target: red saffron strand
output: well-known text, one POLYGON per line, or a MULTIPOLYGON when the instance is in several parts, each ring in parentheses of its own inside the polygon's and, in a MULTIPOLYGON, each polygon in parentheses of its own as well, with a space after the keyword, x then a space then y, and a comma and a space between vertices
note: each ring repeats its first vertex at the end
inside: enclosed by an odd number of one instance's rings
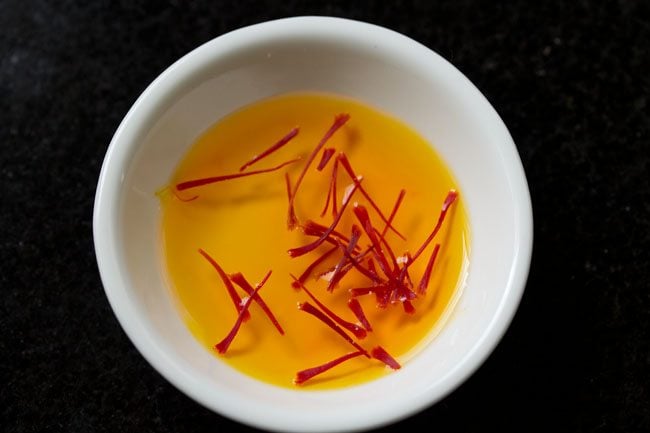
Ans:
POLYGON ((406 313, 411 315, 415 314, 415 308, 412 303, 408 300, 404 300, 403 302, 402 300, 402 305, 405 312, 406 313))
POLYGON ((242 172, 247 168, 260 160, 276 151, 285 145, 295 137, 299 132, 299 128, 295 127, 287 134, 277 142, 273 145, 259 154, 254 156, 253 158, 240 167, 239 171, 242 172))
POLYGON ((384 237, 380 234, 376 228, 373 228, 373 229, 378 237, 379 240, 383 245, 388 253, 393 265, 393 274, 398 276, 399 272, 399 265, 397 261, 396 257, 390 245, 384 237))
POLYGON ((338 245, 335 245, 320 256, 307 267, 300 276, 297 281, 292 281, 292 286, 296 289, 300 289, 300 283, 304 284, 309 276, 311 275, 315 268, 323 262, 337 250, 338 250, 338 245))
POLYGON ((294 229, 297 223, 297 218, 295 214, 294 203, 296 194, 309 167, 312 163, 318 153, 325 144, 338 129, 339 129, 349 120, 350 116, 349 114, 340 114, 335 117, 334 122, 311 153, 297 180, 290 197, 287 223, 290 230, 294 229))
POLYGON ((304 245, 300 247, 293 248, 288 250, 289 255, 292 257, 298 257, 307 253, 313 250, 323 243, 329 236, 335 228, 340 220, 347 205, 357 189, 359 184, 357 183, 352 185, 351 184, 352 188, 349 193, 346 194, 343 200, 341 210, 335 219, 327 230, 322 234, 320 238, 309 244, 304 245))
POLYGON ((373 293, 375 294, 378 307, 384 308, 388 305, 390 297, 392 292, 388 284, 389 283, 385 283, 369 287, 365 287, 353 288, 349 289, 349 292, 352 297, 364 296, 373 293))
POLYGON ((420 281, 418 289, 418 293, 424 295, 428 286, 430 279, 432 271, 433 266, 437 256, 440 248, 440 244, 436 244, 433 250, 426 267, 422 277, 420 281))
POLYGON ((359 322, 364 328, 368 332, 372 332, 372 327, 369 322, 365 314, 359 301, 355 298, 350 298, 347 302, 347 304, 350 309, 357 318, 359 322))
POLYGON ((377 275, 376 266, 375 268, 374 261, 371 259, 373 258, 368 258, 367 262, 368 264, 368 270, 376 275, 377 275))
POLYGON ((347 247, 343 247, 341 243, 338 247, 344 250, 344 255, 340 260, 335 267, 328 284, 327 290, 331 292, 345 274, 342 271, 348 260, 347 256, 350 256, 354 250, 361 235, 361 231, 358 226, 353 224, 351 231, 350 241, 347 247), (347 255, 345 254, 347 251, 347 255))
POLYGON ((355 203, 354 209, 354 213, 369 238, 374 249, 373 253, 377 259, 380 267, 384 273, 389 279, 394 277, 394 273, 383 252, 381 244, 372 225, 367 211, 364 206, 355 203))
POLYGON ((296 373, 294 380, 293 379, 294 384, 299 385, 311 379, 316 376, 325 372, 348 360, 365 354, 361 351, 355 351, 347 354, 321 365, 303 370, 296 373))
MULTIPOLYGON (((324 217, 328 210, 330 201, 332 197, 332 191, 331 182, 335 179, 331 179, 326 198, 324 206, 320 214, 320 217, 324 217)), ((336 197, 334 197, 334 201, 336 201, 336 197)))
POLYGON ((328 193, 326 198, 325 205, 320 215, 322 217, 326 214, 330 201, 332 201, 332 216, 335 218, 337 214, 337 206, 336 202, 337 196, 336 189, 338 173, 338 159, 335 159, 330 179, 330 184, 328 189, 328 193))
POLYGON ((318 165, 317 168, 318 171, 322 171, 326 166, 329 161, 334 154, 336 149, 332 148, 326 148, 324 149, 323 150, 321 160, 318 165))
POLYGON ((338 168, 338 159, 334 161, 332 177, 331 181, 332 201, 332 216, 334 219, 338 215, 337 202, 337 190, 338 168))
POLYGON ((391 294, 393 293, 390 289, 390 287, 386 285, 381 285, 383 286, 378 286, 382 289, 375 292, 377 304, 380 308, 386 308, 390 302, 391 294))
POLYGON ((297 158, 285 162, 277 166, 265 169, 247 172, 241 172, 232 174, 203 178, 182 182, 176 185, 176 190, 181 191, 206 185, 223 181, 228 180, 265 173, 276 171, 286 166, 294 163, 300 160, 302 158, 297 158))
POLYGON ((384 228, 381 233, 381 237, 384 238, 389 229, 402 202, 405 195, 406 191, 405 189, 401 189, 397 199, 389 216, 384 228))
MULTIPOLYGON (((245 291, 249 296, 253 297, 254 301, 259 305, 281 335, 284 335, 284 331, 277 319, 260 295, 254 294, 255 290, 241 273, 230 274, 231 280, 245 291)), ((271 274, 270 270, 261 282, 256 286, 263 286, 271 274)))
MULTIPOLYGON (((319 238, 325 235, 326 237, 324 241, 338 247, 340 243, 349 244, 350 240, 349 238, 336 230, 332 230, 327 234, 328 227, 322 226, 322 225, 311 220, 307 220, 306 222, 301 224, 302 231, 305 235, 319 238)), ((357 243, 354 249, 355 253, 359 252, 360 248, 357 243)))
MULTIPOLYGON (((347 259, 343 269, 343 271, 348 272, 352 267, 356 267, 362 274, 365 270, 366 274, 370 271, 364 268, 361 263, 365 256, 373 250, 370 248, 366 249, 365 251, 355 256, 353 256, 350 251, 346 253, 346 249, 338 242, 337 247, 342 250, 347 259)), ((321 277, 333 271, 334 267, 329 270, 321 273, 321 277)), ((376 275, 372 275, 371 278, 372 279, 379 276, 376 275)), ((354 249, 356 250, 358 247, 358 243, 354 249)))
POLYGON ((401 365, 384 349, 380 346, 376 346, 378 347, 373 348, 371 352, 372 353, 372 357, 382 362, 394 370, 400 369, 401 365))
POLYGON ((397 286, 394 291, 397 300, 401 302, 409 301, 413 300, 417 298, 417 294, 408 287, 410 286, 403 282, 397 286))
MULTIPOLYGON (((328 282, 328 286, 327 291, 332 292, 339 283, 348 273, 353 267, 350 263, 346 263, 340 270, 335 272, 336 266, 332 269, 326 272, 322 273, 320 277, 328 282), (335 284, 330 286, 333 280, 335 284)), ((342 245, 338 248, 344 248, 342 245)), ((346 258, 344 257, 341 259, 346 260, 346 258)))
POLYGON ((405 274, 406 279, 409 283, 411 287, 413 287, 413 283, 407 266, 406 265, 412 261, 412 256, 407 251, 406 256, 406 260, 404 268, 403 269, 403 274, 400 274, 400 278, 403 278, 405 274))
MULTIPOLYGON (((382 220, 387 224, 388 228, 394 232, 398 236, 405 241, 406 239, 404 236, 392 226, 374 201, 360 184, 359 190, 382 220)), ((357 177, 347 157, 344 152, 339 152, 337 159, 339 160, 350 177, 352 178, 353 182, 357 183, 357 177)))
POLYGON ((194 200, 198 198, 200 196, 196 195, 186 199, 181 198, 177 191, 173 188, 171 188, 171 190, 173 194, 179 201, 184 202, 189 202, 194 200))
POLYGON ((371 286, 373 287, 368 287, 352 288, 348 290, 351 296, 354 297, 362 296, 377 292, 376 291, 376 289, 380 286, 371 286))
MULTIPOLYGON (((358 259, 347 252, 347 250, 344 250, 344 253, 348 259, 351 265, 355 267, 359 272, 368 278, 375 283, 382 283, 384 279, 381 279, 374 268, 374 264, 372 269, 367 269, 362 266, 358 259)), ((360 256, 365 255, 365 252, 359 255, 360 256)), ((366 252, 373 251, 375 250, 366 250, 366 252)))
POLYGON ((355 335, 356 338, 361 339, 366 338, 366 331, 362 328, 355 324, 347 321, 342 318, 331 310, 315 297, 311 291, 303 284, 292 274, 290 274, 293 280, 299 284, 301 289, 310 297, 321 310, 335 322, 340 326, 346 329, 355 335))
POLYGON ((412 264, 419 256, 434 238, 440 229, 447 213, 450 207, 458 196, 458 193, 453 189, 449 191, 447 196, 443 203, 439 217, 435 227, 429 236, 418 250, 408 262, 403 266, 406 268, 412 264))
MULTIPOLYGON (((242 309, 242 301, 227 275, 217 262, 206 252, 202 249, 199 248, 198 252, 210 263, 217 272, 226 287, 228 293, 231 298, 234 305, 238 313, 241 313, 242 309)), ((246 312, 244 315, 243 320, 246 321, 250 318, 250 313, 246 312)))
POLYGON ((309 302, 298 303, 298 308, 303 311, 319 319, 320 320, 334 331, 336 332, 349 343, 358 350, 362 352, 366 357, 370 358, 370 356, 366 350, 353 340, 348 334, 323 312, 310 304, 309 302))
POLYGON ((263 286, 272 274, 272 270, 269 270, 267 273, 260 282, 257 283, 255 287, 257 288, 259 286, 263 286))
POLYGON ((290 177, 287 171, 284 175, 285 180, 285 184, 288 198, 290 201, 291 197, 291 184, 290 177))
MULTIPOLYGON (((329 228, 311 220, 306 220, 301 226, 302 230, 305 235, 310 236, 321 237, 329 228)), ((347 244, 351 241, 348 237, 334 229, 332 229, 329 236, 331 243, 336 244, 337 239, 347 244)))
POLYGON ((251 295, 244 303, 237 319, 231 330, 224 339, 215 345, 215 349, 221 354, 225 354, 234 339, 240 328, 243 321, 243 316, 248 313, 248 309, 254 298, 262 287, 262 285, 258 285, 251 295))

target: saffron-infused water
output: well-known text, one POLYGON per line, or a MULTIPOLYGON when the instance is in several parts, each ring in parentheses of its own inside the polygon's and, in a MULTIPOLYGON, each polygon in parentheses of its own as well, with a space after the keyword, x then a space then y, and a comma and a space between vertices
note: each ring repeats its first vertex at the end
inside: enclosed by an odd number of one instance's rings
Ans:
POLYGON ((453 176, 430 144, 403 122, 357 101, 331 95, 305 93, 284 95, 257 102, 227 116, 199 136, 177 168, 168 186, 160 191, 162 248, 169 282, 184 320, 197 340, 220 359, 245 374, 265 382, 284 387, 311 389, 340 388, 375 379, 407 364, 421 346, 432 340, 461 293, 467 265, 469 231, 461 193, 453 176), (341 360, 296 386, 297 373, 337 360, 341 360), (339 323, 333 326, 309 311, 313 308, 336 324, 331 315, 360 329, 356 334, 339 323), (271 274, 257 293, 259 298, 248 300, 249 294, 271 270, 271 274), (293 201, 296 223, 292 230, 288 227, 289 204, 293 201), (429 243, 425 243, 438 224, 439 229, 429 243), (218 344, 228 349, 219 354, 218 344))

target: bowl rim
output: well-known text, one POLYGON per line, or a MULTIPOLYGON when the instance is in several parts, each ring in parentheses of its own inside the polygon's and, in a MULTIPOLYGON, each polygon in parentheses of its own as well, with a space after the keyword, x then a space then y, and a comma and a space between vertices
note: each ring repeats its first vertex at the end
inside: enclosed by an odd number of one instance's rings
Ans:
POLYGON ((337 38, 346 37, 364 39, 371 38, 389 40, 422 56, 432 56, 469 90, 474 97, 484 100, 494 120, 502 130, 510 170, 509 177, 516 201, 514 205, 515 219, 521 229, 516 240, 516 254, 511 266, 506 292, 482 339, 474 345, 474 350, 442 381, 443 390, 431 390, 427 399, 408 406, 402 405, 381 413, 374 419, 359 419, 334 422, 328 426, 327 431, 353 431, 366 430, 399 421, 434 404, 452 392, 468 379, 484 362, 496 347, 509 327, 518 307, 526 285, 532 256, 533 234, 532 206, 526 178, 515 144, 501 118, 480 91, 454 66, 429 48, 402 34, 378 25, 349 19, 323 16, 298 16, 259 23, 228 32, 201 45, 180 58, 159 75, 142 93, 131 107, 114 134, 105 156, 98 181, 93 212, 93 231, 95 251, 103 287, 112 309, 121 326, 138 351, 163 377, 192 399, 215 412, 247 425, 267 430, 284 431, 325 431, 317 426, 290 426, 290 421, 269 415, 265 417, 248 418, 240 412, 225 408, 196 389, 196 380, 160 352, 159 348, 137 329, 139 319, 133 317, 135 310, 127 298, 113 290, 113 273, 119 272, 121 267, 115 256, 115 243, 106 227, 118 218, 119 196, 124 173, 120 171, 121 179, 116 178, 115 171, 126 164, 133 151, 123 140, 126 129, 138 128, 141 111, 156 110, 165 97, 175 91, 174 84, 179 77, 186 79, 193 69, 212 57, 224 46, 231 44, 238 47, 254 44, 261 37, 278 37, 303 33, 311 35, 337 34, 337 38))

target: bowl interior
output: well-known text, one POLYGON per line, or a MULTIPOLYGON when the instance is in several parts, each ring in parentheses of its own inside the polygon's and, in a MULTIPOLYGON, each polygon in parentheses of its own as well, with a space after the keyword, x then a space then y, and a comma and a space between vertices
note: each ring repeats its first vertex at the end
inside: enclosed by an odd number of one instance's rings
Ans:
POLYGON ((102 278, 113 309, 130 338, 152 365, 181 390, 210 408, 239 421, 270 430, 314 431, 363 429, 394 421, 426 407, 450 392, 480 365, 504 333, 518 304, 524 285, 530 258, 532 223, 527 185, 514 144, 498 115, 470 82, 442 58, 408 38, 371 25, 329 18, 298 18, 262 24, 227 34, 197 49, 172 66, 149 87, 133 107, 114 136, 104 164, 97 195, 95 222, 96 247, 102 278), (321 91, 355 98, 400 118, 426 137, 452 170, 460 186, 471 226, 470 263, 464 292, 440 333, 399 371, 368 384, 336 391, 294 392, 262 384, 231 369, 197 343, 180 318, 166 282, 161 258, 159 208, 155 192, 167 183, 173 170, 198 135, 221 117, 249 103, 278 94, 300 91, 321 91))

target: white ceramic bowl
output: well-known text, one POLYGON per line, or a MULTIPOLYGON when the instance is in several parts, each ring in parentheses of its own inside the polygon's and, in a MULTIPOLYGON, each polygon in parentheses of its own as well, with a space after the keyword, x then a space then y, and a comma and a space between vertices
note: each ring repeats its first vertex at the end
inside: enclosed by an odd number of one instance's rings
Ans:
POLYGON ((109 145, 98 184, 94 213, 94 233, 97 258, 107 297, 122 327, 143 356, 171 383, 201 404, 234 420, 267 430, 305 432, 366 430, 402 419, 437 402, 467 379, 491 353, 510 323, 524 290, 532 249, 532 211, 526 179, 513 141, 499 116, 479 91, 452 65, 426 47, 398 33, 365 23, 327 17, 299 17, 264 23, 231 32, 206 43, 172 65, 147 88, 127 114, 109 145), (189 332, 178 313, 166 284, 159 243, 159 207, 154 192, 168 181, 176 165, 199 134, 218 119, 240 107, 266 97, 292 91, 321 91, 345 95, 368 103, 405 121, 431 141, 456 176, 468 211, 472 235, 469 272, 463 294, 440 334, 400 370, 376 381, 346 389, 330 391, 294 391, 264 384, 237 372, 202 347, 189 332))

